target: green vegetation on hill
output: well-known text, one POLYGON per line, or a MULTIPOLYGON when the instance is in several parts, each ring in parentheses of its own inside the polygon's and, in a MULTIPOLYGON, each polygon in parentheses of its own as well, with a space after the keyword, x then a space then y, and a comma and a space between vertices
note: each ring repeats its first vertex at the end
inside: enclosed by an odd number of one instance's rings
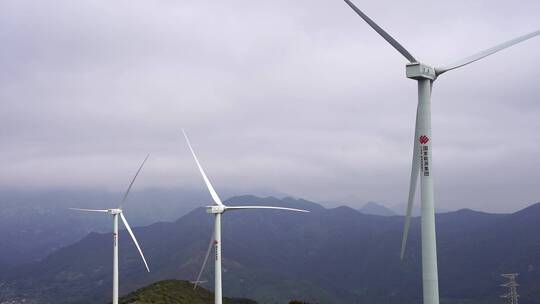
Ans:
MULTIPOLYGON (((214 303, 214 294, 211 292, 201 287, 194 289, 194 285, 188 281, 176 280, 167 280, 157 282, 137 290, 123 297, 119 301, 120 304, 210 304, 214 303)), ((257 304, 254 300, 243 299, 223 298, 223 304, 257 304)))

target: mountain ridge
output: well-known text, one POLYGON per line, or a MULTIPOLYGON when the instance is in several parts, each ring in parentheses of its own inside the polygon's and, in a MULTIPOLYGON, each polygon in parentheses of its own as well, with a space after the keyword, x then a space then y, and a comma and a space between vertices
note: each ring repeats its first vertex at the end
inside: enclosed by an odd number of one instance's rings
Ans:
POLYGON ((384 216, 393 216, 398 215, 397 213, 390 209, 382 205, 375 202, 367 202, 363 207, 358 210, 361 212, 367 214, 377 215, 384 216))
MULTIPOLYGON (((254 210, 226 213, 223 219, 223 243, 224 291, 229 295, 252 298, 264 303, 280 303, 295 298, 310 302, 341 304, 368 301, 395 303, 416 303, 421 297, 420 238, 419 217, 412 218, 411 232, 404 263, 399 261, 403 217, 367 215, 345 206, 328 209, 310 201, 286 200, 242 196, 228 200, 228 204, 279 204, 296 207, 312 208, 313 212, 306 214, 254 210)), ((540 252, 540 237, 530 231, 540 230, 540 203, 513 214, 492 214, 466 209, 436 215, 439 251, 441 298, 449 304, 465 300, 483 304, 496 300, 501 292, 499 273, 504 272, 521 272, 522 300, 534 304, 539 304, 540 260, 535 253, 540 252)), ((57 251, 41 262, 19 268, 3 278, 5 285, 0 288, 0 297, 9 292, 12 296, 51 299, 60 304, 62 299, 67 298, 69 303, 83 303, 89 297, 94 301, 106 298, 110 290, 110 233, 104 234, 94 233, 77 243, 57 251), (93 298, 84 290, 93 290, 96 294, 93 298), (78 260, 77 266, 68 262, 78 260)), ((120 232, 121 289, 123 293, 162 279, 194 279, 200 267, 212 230, 212 218, 201 206, 173 222, 156 223, 149 226, 133 228, 146 255, 152 272, 146 275, 138 254, 124 231, 120 232)), ((210 264, 203 276, 211 282, 212 268, 210 264)))

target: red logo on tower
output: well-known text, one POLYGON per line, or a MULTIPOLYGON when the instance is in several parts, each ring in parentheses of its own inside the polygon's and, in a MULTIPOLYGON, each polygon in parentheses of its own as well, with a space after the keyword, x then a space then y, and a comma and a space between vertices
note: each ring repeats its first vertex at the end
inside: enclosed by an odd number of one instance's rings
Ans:
POLYGON ((425 135, 423 135, 419 137, 419 142, 424 145, 428 143, 429 141, 429 137, 425 135))

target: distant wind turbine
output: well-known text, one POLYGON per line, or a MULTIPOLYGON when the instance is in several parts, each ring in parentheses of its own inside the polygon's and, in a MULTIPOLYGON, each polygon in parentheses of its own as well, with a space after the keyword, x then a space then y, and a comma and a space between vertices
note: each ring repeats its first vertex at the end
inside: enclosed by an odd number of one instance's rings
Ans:
POLYGON ((113 216, 113 299, 112 304, 118 304, 118 291, 119 287, 118 272, 118 217, 119 215, 131 237, 140 254, 145 266, 147 271, 149 272, 149 268, 146 261, 142 251, 126 219, 123 214, 122 205, 126 200, 131 189, 138 175, 149 156, 148 154, 145 159, 144 159, 128 187, 118 207, 114 209, 89 209, 71 208, 69 209, 86 212, 90 212, 107 213, 113 216))
POLYGON ((211 206, 207 206, 207 212, 215 215, 214 232, 210 241, 207 252, 197 279, 193 282, 196 282, 195 288, 200 280, 202 274, 211 251, 212 245, 215 247, 215 304, 222 304, 222 288, 221 265, 221 216, 226 211, 248 209, 270 209, 291 211, 298 212, 310 212, 305 210, 290 208, 266 206, 228 206, 224 205, 211 184, 204 171, 196 155, 184 130, 182 130, 183 134, 194 159, 206 185, 215 204, 211 206))
POLYGON ((406 76, 418 81, 418 106, 417 110, 412 163, 408 201, 400 258, 403 260, 411 218, 411 214, 417 185, 417 179, 420 172, 421 184, 421 230, 422 252, 423 288, 423 298, 425 304, 439 304, 438 278, 436 244, 435 215, 433 188, 431 116, 431 94, 433 82, 443 73, 469 64, 521 42, 539 35, 540 31, 536 31, 513 39, 446 66, 436 67, 421 63, 399 43, 358 8, 349 0, 344 0, 362 19, 410 62, 406 66, 406 76))

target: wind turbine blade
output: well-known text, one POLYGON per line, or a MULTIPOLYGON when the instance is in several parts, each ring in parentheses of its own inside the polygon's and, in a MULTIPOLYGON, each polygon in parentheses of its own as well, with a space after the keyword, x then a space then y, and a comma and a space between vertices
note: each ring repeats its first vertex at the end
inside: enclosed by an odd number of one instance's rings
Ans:
POLYGON ((79 211, 89 212, 93 212, 108 213, 109 211, 110 210, 102 209, 88 209, 74 208, 70 208, 68 209, 79 211))
POLYGON ((412 212, 415 196, 416 189, 420 166, 420 154, 418 140, 418 116, 420 108, 420 104, 417 111, 415 127, 415 131, 413 149, 413 157, 411 167, 410 183, 408 200, 406 213, 403 233, 401 249, 400 258, 403 261, 406 246, 411 219, 412 212))
POLYGON ((439 75, 448 71, 461 67, 479 60, 483 58, 498 52, 514 45, 532 38, 536 36, 540 35, 540 30, 524 35, 518 37, 485 50, 466 58, 444 67, 435 68, 436 74, 439 75))
POLYGON ((309 212, 311 211, 301 209, 289 208, 282 207, 264 206, 226 206, 225 208, 226 210, 233 209, 231 210, 251 209, 268 209, 281 210, 299 212, 309 212))
POLYGON ((389 43, 399 52, 407 59, 411 62, 417 62, 417 60, 398 42, 372 20, 357 7, 349 0, 344 0, 357 14, 381 36, 389 43))
POLYGON ((135 244, 141 256, 146 268, 148 272, 150 272, 149 268, 142 251, 131 229, 127 221, 122 212, 120 212, 120 216, 126 228, 135 244))
POLYGON ((182 128, 182 132, 185 138, 189 148, 192 154, 201 174, 208 189, 213 199, 216 204, 222 206, 223 204, 206 175, 194 151, 191 145, 188 137, 185 131, 182 128))
POLYGON ((194 289, 196 289, 200 282, 201 283, 203 283, 207 281, 202 281, 200 280, 203 273, 205 269, 208 259, 210 255, 211 251, 214 241, 214 232, 212 232, 212 234, 207 250, 202 266, 199 272, 196 281, 195 279, 194 289))
POLYGON ((146 158, 144 159, 130 183, 127 190, 126 191, 120 204, 119 205, 119 209, 121 209, 123 204, 126 200, 131 189, 137 177, 148 158, 149 158, 150 154, 147 154, 146 158))

